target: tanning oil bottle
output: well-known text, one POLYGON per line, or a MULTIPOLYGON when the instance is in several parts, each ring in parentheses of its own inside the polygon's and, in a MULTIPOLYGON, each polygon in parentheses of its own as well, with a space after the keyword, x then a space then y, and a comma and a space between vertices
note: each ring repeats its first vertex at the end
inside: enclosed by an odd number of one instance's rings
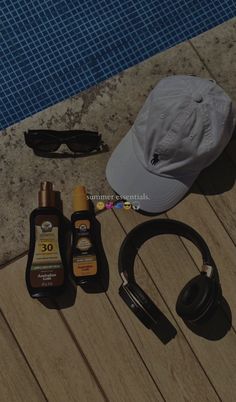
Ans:
POLYGON ((53 184, 50 182, 42 182, 40 186, 40 190, 38 194, 38 208, 32 211, 30 218, 30 242, 26 272, 26 283, 28 291, 31 297, 36 298, 48 298, 56 296, 63 292, 67 281, 68 267, 66 237, 65 232, 64 217, 61 211, 56 206, 56 193, 53 189, 53 184))

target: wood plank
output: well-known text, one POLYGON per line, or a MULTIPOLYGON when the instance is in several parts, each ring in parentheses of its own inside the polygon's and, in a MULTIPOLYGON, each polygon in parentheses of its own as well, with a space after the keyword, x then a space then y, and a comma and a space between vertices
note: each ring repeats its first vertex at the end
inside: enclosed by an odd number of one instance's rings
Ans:
POLYGON ((197 181, 199 188, 195 186, 192 190, 199 192, 199 189, 205 195, 209 203, 219 218, 236 245, 236 187, 235 183, 236 177, 236 165, 229 159, 226 150, 215 162, 201 173, 197 181))
MULTIPOLYGON (((163 399, 155 383, 149 374, 137 351, 128 336, 114 310, 105 294, 86 294, 80 289, 76 303, 72 308, 63 311, 63 314, 75 336, 78 340, 85 355, 90 365, 96 373, 98 379, 105 391, 109 401, 138 402, 151 402, 162 401, 163 399)), ((111 276, 115 273, 111 271, 111 276)))
MULTIPOLYGON (((216 80, 217 84, 221 86, 232 99, 235 105, 236 99, 236 74, 235 76, 236 67, 235 34, 236 18, 235 18, 191 40, 191 44, 197 51, 197 55, 200 56, 207 70, 211 72, 212 77, 216 80)), ((223 154, 223 161, 219 160, 209 172, 209 179, 207 183, 201 183, 205 194, 209 188, 214 191, 229 184, 235 182, 236 176, 235 168, 236 164, 236 128, 231 140, 223 154), (227 156, 232 160, 227 162, 227 156), (211 177, 213 180, 211 184, 211 177)), ((230 235, 233 239, 235 244, 236 236, 235 214, 236 196, 236 188, 228 189, 222 194, 206 197, 223 223, 230 235)), ((204 175, 205 176, 208 174, 208 168, 204 175)))
MULTIPOLYGON (((183 221, 196 229, 206 240, 216 264, 219 270, 220 278, 224 294, 233 312, 236 311, 236 307, 235 288, 231 285, 235 282, 236 268, 236 248, 234 244, 213 210, 211 206, 202 194, 192 193, 174 208, 166 214, 171 218, 183 221)), ((197 265, 201 264, 201 257, 199 251, 187 241, 184 240, 185 245, 190 251, 197 265)), ((236 323, 234 313, 232 317, 233 326, 236 328, 236 323)), ((230 221, 230 209, 225 209, 228 211, 229 215, 228 221, 230 221)), ((212 195, 212 199, 216 197, 212 195)))
MULTIPOLYGON (((158 238, 158 243, 156 238, 149 240, 140 250, 140 255, 155 283, 188 341, 214 387, 221 398, 228 401, 234 401, 236 392, 236 383, 234 379, 234 375, 236 368, 236 356, 231 352, 235 349, 236 343, 236 336, 233 330, 229 331, 224 338, 216 342, 209 341, 196 335, 189 330, 175 312, 175 305, 177 297, 182 288, 189 279, 197 274, 197 268, 192 259, 180 240, 174 236, 163 236, 158 238)), ((176 207, 167 214, 173 218, 177 218, 188 223, 193 220, 199 222, 207 228, 211 223, 211 214, 213 213, 215 217, 214 225, 221 225, 206 200, 201 196, 193 194, 176 207), (204 211, 203 202, 208 205, 210 211, 204 211), (192 205, 186 208, 188 202, 192 205), (179 212, 177 215, 176 208, 179 212)), ((129 216, 123 211, 119 211, 117 215, 123 226, 127 231, 139 223, 148 219, 148 218, 133 212, 129 212, 129 216)), ((203 235, 210 244, 218 229, 215 226, 215 232, 207 235, 203 233, 203 235)), ((233 252, 233 244, 224 232, 228 244, 233 252)), ((228 259, 228 249, 226 254, 221 249, 222 258, 228 259)), ((192 246, 190 246, 190 242, 186 241, 189 247, 189 250, 192 254, 192 246)), ((233 282, 231 277, 231 292, 233 295, 233 282)), ((229 274, 226 269, 223 279, 229 274)), ((224 289, 226 286, 227 278, 223 284, 224 289)), ((203 400, 199 394, 199 400, 203 400)), ((147 285, 143 284, 144 290, 147 285)), ((138 277, 138 281, 143 280, 138 277)), ((193 225, 198 230, 199 228, 193 225)))
MULTIPOLYGON (((112 212, 108 211, 98 217, 102 226, 102 231, 103 243, 106 251, 110 269, 110 284, 107 294, 140 354, 166 400, 179 402, 188 400, 192 402, 197 401, 217 401, 218 397, 206 376, 180 329, 176 338, 164 346, 156 336, 142 325, 130 311, 118 294, 118 289, 121 283, 118 273, 117 265, 119 248, 124 237, 124 232, 112 212)), ((173 322, 173 317, 164 303, 154 284, 143 268, 139 263, 137 268, 141 283, 145 283, 149 293, 169 319, 173 322)), ((133 213, 129 211, 119 211, 116 215, 124 213, 124 220, 129 221, 130 217, 133 213)))
POLYGON ((57 311, 45 308, 42 304, 35 300, 31 299, 27 292, 24 279, 24 275, 26 263, 26 256, 1 270, 0 293, 0 301, 4 315, 8 322, 40 385, 49 401, 65 402, 66 401, 100 402, 105 400, 99 386, 80 353, 57 311))
POLYGON ((45 397, 38 384, 18 346, 9 328, 2 315, 0 313, 0 343, 1 347, 0 358, 0 388, 1 402, 23 402, 27 401, 38 402, 44 402, 46 401, 45 397))
POLYGON ((232 162, 233 162, 235 166, 236 164, 236 129, 235 129, 231 142, 229 144, 226 149, 227 154, 230 158, 232 162))

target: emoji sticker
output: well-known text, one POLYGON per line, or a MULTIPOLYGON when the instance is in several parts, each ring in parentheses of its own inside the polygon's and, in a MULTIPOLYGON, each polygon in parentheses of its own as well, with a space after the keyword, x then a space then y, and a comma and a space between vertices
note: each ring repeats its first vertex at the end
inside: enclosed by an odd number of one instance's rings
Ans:
POLYGON ((106 207, 105 206, 104 202, 100 201, 96 203, 98 204, 96 206, 98 210, 102 210, 106 207))
POLYGON ((113 207, 113 202, 110 201, 106 203, 106 208, 108 209, 112 209, 113 207))
POLYGON ((133 203, 132 201, 132 206, 133 210, 139 210, 140 208, 140 203, 138 201, 134 201, 133 203))
POLYGON ((113 206, 118 209, 122 209, 123 207, 123 201, 120 201, 118 202, 113 206))
POLYGON ((125 204, 123 206, 125 210, 130 210, 131 208, 131 203, 127 201, 123 203, 125 204))

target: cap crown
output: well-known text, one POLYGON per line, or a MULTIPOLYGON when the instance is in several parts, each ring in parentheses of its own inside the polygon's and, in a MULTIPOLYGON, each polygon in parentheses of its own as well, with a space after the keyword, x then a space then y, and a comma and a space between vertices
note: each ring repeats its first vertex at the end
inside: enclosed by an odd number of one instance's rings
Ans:
POLYGON ((145 168, 152 173, 167 177, 182 177, 195 175, 214 161, 221 153, 231 138, 236 121, 231 99, 214 81, 191 76, 172 76, 161 80, 148 96, 134 123, 133 130, 133 144, 136 155, 145 168))

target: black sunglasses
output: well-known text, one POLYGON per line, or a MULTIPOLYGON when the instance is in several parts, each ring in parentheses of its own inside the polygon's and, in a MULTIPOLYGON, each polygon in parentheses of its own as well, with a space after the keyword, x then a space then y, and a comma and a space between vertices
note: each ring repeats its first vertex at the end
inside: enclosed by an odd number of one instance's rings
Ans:
POLYGON ((41 156, 48 156, 48 157, 57 155, 61 156, 65 155, 67 156, 71 156, 71 154, 60 153, 51 155, 56 151, 57 151, 62 144, 66 144, 67 146, 73 153, 85 155, 95 151, 95 153, 109 150, 108 149, 107 145, 104 144, 101 138, 101 135, 97 132, 81 130, 62 131, 50 130, 28 130, 24 134, 26 145, 33 149, 35 154, 41 156))

